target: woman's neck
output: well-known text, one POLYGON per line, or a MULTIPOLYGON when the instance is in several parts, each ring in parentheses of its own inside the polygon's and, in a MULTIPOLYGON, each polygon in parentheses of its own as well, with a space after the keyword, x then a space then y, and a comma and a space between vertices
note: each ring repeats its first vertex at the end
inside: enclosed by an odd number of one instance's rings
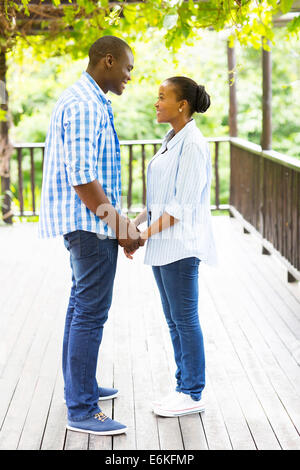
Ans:
POLYGON ((174 131, 174 135, 175 135, 181 130, 185 127, 186 124, 192 120, 191 116, 190 118, 183 118, 175 122, 172 122, 170 123, 174 131))

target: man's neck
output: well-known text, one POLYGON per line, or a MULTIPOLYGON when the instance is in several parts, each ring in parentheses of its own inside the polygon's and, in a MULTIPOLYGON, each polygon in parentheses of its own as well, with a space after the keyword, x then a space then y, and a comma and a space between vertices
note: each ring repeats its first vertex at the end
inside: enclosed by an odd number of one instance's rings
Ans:
POLYGON ((92 68, 88 66, 86 70, 86 71, 94 80, 105 94, 109 91, 107 86, 105 85, 104 80, 99 78, 92 68))

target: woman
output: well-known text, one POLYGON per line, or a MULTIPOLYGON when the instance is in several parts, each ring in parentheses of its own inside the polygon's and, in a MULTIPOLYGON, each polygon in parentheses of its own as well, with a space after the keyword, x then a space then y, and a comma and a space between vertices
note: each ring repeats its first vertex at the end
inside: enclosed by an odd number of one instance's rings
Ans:
MULTIPOLYGON (((172 342, 177 370, 175 375, 177 383, 176 390, 152 404, 154 413, 163 416, 177 416, 204 411, 202 394, 205 384, 205 359, 203 338, 198 316, 198 269, 200 261, 215 265, 216 258, 215 247, 211 226, 210 202, 211 164, 208 144, 197 127, 192 117, 195 112, 204 113, 210 105, 210 98, 203 87, 187 77, 172 77, 163 82, 159 89, 159 96, 156 104, 157 120, 161 123, 170 123, 172 127, 164 139, 160 149, 150 162, 147 171, 147 207, 134 221, 136 227, 148 219, 148 228, 141 233, 142 240, 148 240, 146 249, 145 264, 151 265, 160 294, 163 309, 169 329, 172 342)), ((132 258, 131 254, 127 253, 128 257, 132 258)))

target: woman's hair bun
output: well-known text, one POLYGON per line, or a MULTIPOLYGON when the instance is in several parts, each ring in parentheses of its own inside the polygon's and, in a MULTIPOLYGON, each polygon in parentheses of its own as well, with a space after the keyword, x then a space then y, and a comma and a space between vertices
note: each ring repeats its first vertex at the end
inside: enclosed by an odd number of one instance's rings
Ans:
POLYGON ((206 91, 204 86, 202 85, 198 85, 197 87, 195 105, 195 111, 199 113, 204 113, 209 108, 210 104, 210 97, 208 93, 206 91))
POLYGON ((187 100, 190 108, 190 114, 192 115, 194 112, 203 113, 209 108, 210 104, 210 97, 206 91, 204 85, 199 85, 193 80, 187 77, 181 76, 177 76, 166 79, 175 86, 175 91, 177 95, 178 100, 187 100))

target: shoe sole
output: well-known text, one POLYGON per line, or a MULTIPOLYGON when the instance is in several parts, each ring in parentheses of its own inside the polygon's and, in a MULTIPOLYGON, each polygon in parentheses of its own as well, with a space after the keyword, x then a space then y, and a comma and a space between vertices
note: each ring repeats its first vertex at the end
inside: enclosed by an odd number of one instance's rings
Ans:
POLYGON ((203 407, 195 410, 185 411, 175 413, 175 412, 170 411, 160 410, 157 408, 153 408, 153 412, 158 415, 160 416, 167 417, 178 417, 191 414, 201 413, 205 411, 205 407, 203 407))
POLYGON ((91 434, 98 435, 114 435, 126 433, 128 429, 127 427, 119 430, 105 431, 99 431, 87 430, 79 428, 73 427, 68 425, 65 427, 69 430, 78 432, 91 434))
POLYGON ((99 401, 103 401, 112 399, 116 398, 119 394, 119 392, 115 393, 114 395, 112 395, 105 397, 99 397, 99 401))

